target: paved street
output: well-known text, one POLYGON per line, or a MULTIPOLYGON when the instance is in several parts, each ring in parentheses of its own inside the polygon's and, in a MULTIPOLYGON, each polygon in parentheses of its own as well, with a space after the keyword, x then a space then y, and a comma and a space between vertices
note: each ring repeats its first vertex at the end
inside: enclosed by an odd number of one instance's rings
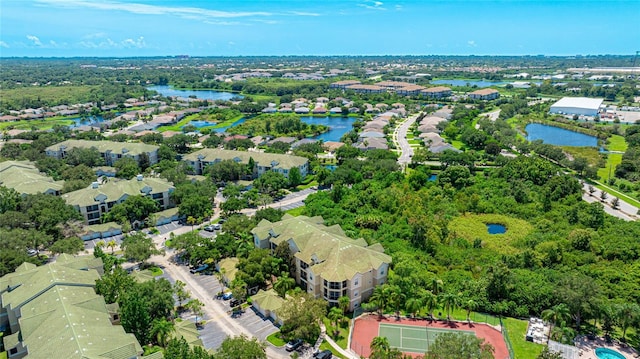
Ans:
MULTIPOLYGON (((603 203, 605 212, 611 215, 622 219, 628 221, 634 221, 638 219, 637 212, 638 214, 638 208, 626 202, 622 199, 620 199, 619 204, 619 208, 617 209, 612 208, 610 204, 612 199, 616 196, 609 193, 605 203, 603 203)), ((591 196, 588 189, 589 185, 585 182, 583 185, 583 192, 582 199, 589 203, 596 202, 601 202, 600 196, 601 192, 598 188, 591 196)))
MULTIPOLYGON (((293 192, 287 195, 282 199, 267 205, 267 207, 280 209, 284 211, 303 206, 304 205, 304 201, 309 195, 318 191, 318 190, 313 188, 309 188, 297 192, 293 192)), ((253 216, 258 209, 254 208, 249 209, 244 209, 240 212, 249 216, 253 216)))
POLYGON ((402 152, 397 161, 402 165, 408 164, 410 162, 413 155, 413 150, 410 145, 407 139, 407 133, 409 129, 417 119, 418 114, 409 117, 398 125, 395 130, 393 135, 394 143, 396 143, 397 148, 402 152))

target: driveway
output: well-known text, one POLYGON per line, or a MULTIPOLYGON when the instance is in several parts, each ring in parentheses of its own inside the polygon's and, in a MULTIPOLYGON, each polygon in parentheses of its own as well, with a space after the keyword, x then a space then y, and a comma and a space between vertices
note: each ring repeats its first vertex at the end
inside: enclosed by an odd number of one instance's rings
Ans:
POLYGON ((596 202, 600 202, 603 204, 605 212, 613 216, 617 217, 626 221, 633 221, 637 220, 638 208, 626 202, 621 198, 619 202, 619 206, 616 210, 610 205, 611 201, 615 196, 609 193, 605 202, 603 203, 600 198, 601 190, 597 189, 591 196, 589 193, 589 186, 586 182, 583 185, 583 192, 582 199, 589 203, 596 202))

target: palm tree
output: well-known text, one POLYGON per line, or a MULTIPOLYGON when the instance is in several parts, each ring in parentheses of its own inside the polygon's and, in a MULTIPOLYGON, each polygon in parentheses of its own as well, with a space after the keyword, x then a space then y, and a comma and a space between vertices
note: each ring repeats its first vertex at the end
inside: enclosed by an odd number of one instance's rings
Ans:
POLYGON ((281 272, 281 276, 273 285, 274 290, 283 298, 285 298, 286 292, 295 287, 295 280, 287 275, 289 274, 285 272, 281 272))
POLYGON ((373 338, 370 344, 370 348, 372 352, 382 353, 386 353, 390 348, 390 346, 387 338, 378 336, 373 338))
POLYGON ((431 281, 431 288, 430 288, 433 294, 437 295, 435 296, 439 295, 443 288, 443 282, 442 280, 437 278, 438 277, 433 277, 431 281))
POLYGON ((640 306, 635 303, 624 303, 616 306, 616 314, 619 327, 623 330, 623 340, 627 341, 626 340, 626 332, 629 326, 636 322, 640 319, 640 306))
POLYGON ((202 317, 203 313, 202 309, 204 305, 199 299, 191 299, 185 306, 186 310, 190 310, 194 313, 196 325, 198 325, 198 316, 202 317))
POLYGON ((420 310, 423 306, 422 300, 421 298, 411 297, 406 301, 405 308, 415 319, 417 312, 421 311, 420 310))
POLYGON ((554 306, 550 309, 544 310, 542 313, 542 319, 550 323, 550 327, 549 332, 547 343, 548 343, 553 332, 553 326, 563 326, 570 317, 570 312, 568 307, 565 303, 561 303, 554 306))
POLYGON ((389 301, 393 308, 397 317, 399 318, 400 314, 400 308, 405 299, 405 295, 404 295, 399 287, 395 286, 388 288, 390 293, 389 296, 389 301))
POLYGON ((477 308, 477 304, 473 299, 469 299, 464 303, 467 316, 467 321, 470 325, 470 313, 477 308))
POLYGON ((441 297, 441 302, 447 314, 447 321, 450 322, 451 320, 450 315, 451 311, 456 309, 458 307, 459 301, 459 297, 457 294, 451 293, 444 293, 441 297))
POLYGON ((192 227, 192 231, 194 230, 194 226, 197 221, 195 217, 189 215, 186 221, 188 225, 189 223, 192 227))
POLYGON ((350 306, 351 299, 347 296, 341 296, 338 300, 338 306, 342 311, 344 316, 347 312, 350 306))
POLYGON ((111 253, 113 256, 114 252, 115 246, 117 246, 117 244, 115 240, 111 240, 105 245, 110 248, 111 248, 111 253))
POLYGON ((96 242, 95 246, 99 248, 103 248, 106 244, 103 240, 99 240, 101 241, 96 242))
POLYGON ((433 311, 438 305, 438 300, 437 296, 430 291, 426 291, 422 299, 423 304, 425 307, 431 318, 433 318, 433 311))
POLYGON ((388 303, 389 299, 389 293, 387 289, 387 285, 376 286, 370 298, 370 302, 375 303, 378 308, 378 312, 379 316, 382 316, 384 310, 388 303))
POLYGON ((339 323, 341 320, 343 315, 341 309, 337 307, 332 307, 329 312, 327 316, 331 322, 334 326, 334 337, 337 337, 339 333, 339 323))
POLYGON ((152 323, 151 331, 151 335, 156 339, 157 344, 163 347, 166 347, 167 341, 169 336, 174 330, 174 324, 171 322, 163 318, 159 319, 154 319, 152 323))

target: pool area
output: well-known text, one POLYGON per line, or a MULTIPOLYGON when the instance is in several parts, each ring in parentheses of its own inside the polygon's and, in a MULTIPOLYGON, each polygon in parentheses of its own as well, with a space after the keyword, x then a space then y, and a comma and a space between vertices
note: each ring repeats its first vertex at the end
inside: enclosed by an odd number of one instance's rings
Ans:
POLYGON ((502 234, 506 233, 506 227, 503 225, 501 224, 491 223, 486 225, 489 234, 502 234))
POLYGON ((626 357, 620 353, 614 350, 607 348, 602 347, 604 348, 599 348, 595 349, 596 356, 600 359, 625 359, 626 357))

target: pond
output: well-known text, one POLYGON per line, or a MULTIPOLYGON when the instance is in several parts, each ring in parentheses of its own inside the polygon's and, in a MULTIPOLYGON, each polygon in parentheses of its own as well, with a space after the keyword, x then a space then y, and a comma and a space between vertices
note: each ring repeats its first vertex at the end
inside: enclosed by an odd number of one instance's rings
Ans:
POLYGON ((530 124, 525 127, 525 131, 527 132, 527 140, 530 141, 541 139, 544 143, 559 146, 584 147, 597 147, 598 142, 596 137, 557 127, 541 124, 530 124))
POLYGON ((324 141, 322 142, 333 141, 338 142, 344 134, 353 129, 353 123, 358 119, 353 117, 330 117, 332 116, 322 117, 304 116, 299 118, 304 122, 310 125, 314 124, 328 126, 330 130, 312 138, 324 141))
POLYGON ((73 124, 72 124, 67 127, 71 128, 75 128, 87 125, 89 125, 103 122, 104 120, 102 116, 89 116, 85 117, 78 117, 67 119, 73 121, 73 124))
POLYGON ((241 98, 244 96, 234 93, 217 91, 213 90, 191 90, 175 89, 170 86, 156 85, 158 86, 151 86, 146 89, 152 90, 157 92, 163 96, 168 97, 174 96, 187 98, 191 96, 195 96, 199 99, 212 100, 229 100, 233 98, 241 98))
POLYGON ((498 82, 483 80, 471 80, 449 79, 441 79, 439 80, 434 80, 430 81, 430 84, 438 85, 463 86, 476 86, 480 88, 484 88, 494 86, 499 86, 506 85, 508 82, 498 82))
POLYGON ((504 225, 500 224, 490 223, 492 224, 486 224, 487 228, 489 234, 503 234, 506 232, 506 228, 504 225))
POLYGON ((435 181, 437 180, 437 176, 436 174, 432 174, 428 177, 428 181, 435 181))

